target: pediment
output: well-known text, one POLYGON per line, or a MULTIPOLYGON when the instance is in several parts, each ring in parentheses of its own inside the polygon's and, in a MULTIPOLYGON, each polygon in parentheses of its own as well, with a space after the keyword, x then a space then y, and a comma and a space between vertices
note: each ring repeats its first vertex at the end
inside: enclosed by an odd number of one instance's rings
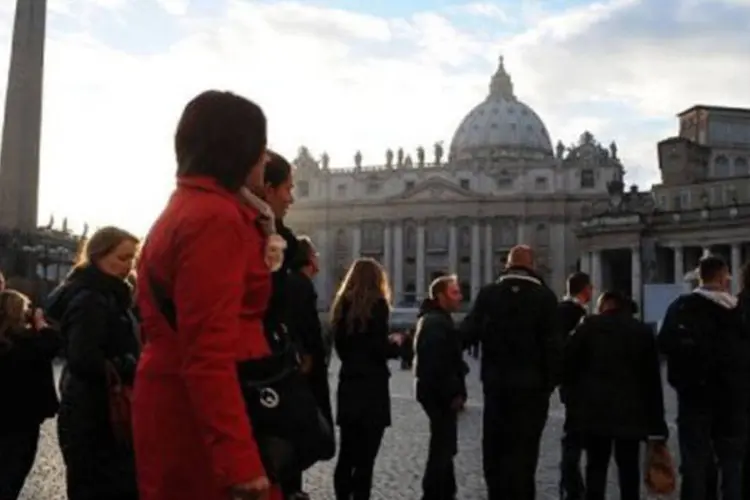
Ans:
POLYGON ((477 193, 470 190, 464 189, 440 177, 431 177, 417 184, 412 188, 392 198, 393 200, 414 201, 451 201, 472 200, 477 198, 477 193))

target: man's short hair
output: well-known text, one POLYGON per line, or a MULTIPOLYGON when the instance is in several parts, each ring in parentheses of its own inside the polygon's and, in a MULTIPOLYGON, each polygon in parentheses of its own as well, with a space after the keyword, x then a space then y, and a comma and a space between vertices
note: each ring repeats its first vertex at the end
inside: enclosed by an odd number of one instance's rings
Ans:
POLYGON ((698 275, 701 282, 711 282, 717 279, 720 274, 728 270, 728 266, 725 260, 719 256, 715 255, 709 255, 700 259, 698 267, 698 275))
POLYGON ((572 296, 576 296, 583 292, 587 287, 591 285, 591 281, 590 277, 587 273, 581 272, 575 272, 568 277, 567 282, 567 290, 568 294, 572 296))
POLYGON ((437 299, 438 295, 445 293, 449 286, 455 283, 458 283, 458 277, 454 274, 447 275, 441 276, 432 281, 429 287, 429 298, 433 300, 437 299))

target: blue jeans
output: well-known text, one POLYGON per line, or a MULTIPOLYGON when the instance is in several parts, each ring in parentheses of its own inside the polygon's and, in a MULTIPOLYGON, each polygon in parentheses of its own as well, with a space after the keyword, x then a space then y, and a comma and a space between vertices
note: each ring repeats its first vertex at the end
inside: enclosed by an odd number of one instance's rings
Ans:
POLYGON ((722 500, 742 500, 743 464, 747 434, 748 421, 746 413, 724 414, 707 407, 690 407, 679 403, 678 412, 678 434, 680 450, 682 483, 681 488, 681 500, 703 500, 713 496, 706 488, 711 482, 711 471, 715 464, 717 469, 722 500))

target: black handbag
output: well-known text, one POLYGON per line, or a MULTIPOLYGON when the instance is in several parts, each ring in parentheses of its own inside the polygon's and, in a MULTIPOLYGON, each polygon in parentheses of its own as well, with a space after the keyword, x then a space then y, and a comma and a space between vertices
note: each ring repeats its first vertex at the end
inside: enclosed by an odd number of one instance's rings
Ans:
MULTIPOLYGON (((330 459, 335 455, 335 435, 332 427, 322 414, 306 379, 299 369, 298 357, 287 335, 280 336, 274 332, 265 331, 273 355, 262 359, 239 362, 237 366, 239 380, 247 411, 253 427, 253 432, 267 476, 272 482, 277 483, 293 478, 317 462, 330 459)), ((154 298, 160 311, 173 330, 177 331, 175 305, 163 288, 149 275, 149 284, 154 298)))

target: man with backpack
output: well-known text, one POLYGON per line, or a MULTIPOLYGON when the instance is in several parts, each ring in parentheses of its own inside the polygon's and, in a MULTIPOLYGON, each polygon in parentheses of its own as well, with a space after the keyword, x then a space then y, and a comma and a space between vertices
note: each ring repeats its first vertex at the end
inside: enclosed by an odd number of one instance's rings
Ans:
POLYGON ((481 375, 484 393, 483 436, 483 465, 489 500, 511 499, 530 500, 535 499, 535 480, 541 436, 547 420, 550 395, 558 383, 562 359, 563 337, 558 326, 557 298, 534 270, 534 255, 530 246, 520 245, 510 250, 506 268, 497 281, 481 289, 470 312, 462 325, 465 345, 481 344, 481 375))
POLYGON ((715 462, 718 469, 721 487, 721 498, 728 500, 741 500, 742 465, 748 430, 748 405, 750 397, 750 339, 744 329, 736 298, 729 293, 730 273, 726 262, 718 256, 709 255, 700 260, 698 269, 699 285, 693 292, 680 296, 669 306, 659 333, 658 347, 667 360, 668 380, 678 395, 678 414, 677 419, 682 473, 681 500, 701 500, 713 496, 707 489, 709 474, 715 462))

